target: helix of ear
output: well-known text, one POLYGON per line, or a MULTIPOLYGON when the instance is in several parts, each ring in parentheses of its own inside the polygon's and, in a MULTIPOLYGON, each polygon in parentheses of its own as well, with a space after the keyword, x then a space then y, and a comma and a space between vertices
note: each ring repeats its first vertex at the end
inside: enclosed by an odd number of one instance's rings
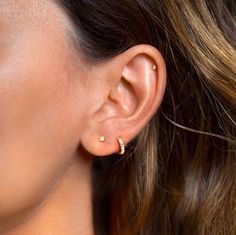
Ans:
MULTIPOLYGON (((119 145, 119 150, 118 154, 123 155, 124 155, 126 150, 125 147, 126 146, 122 138, 122 137, 119 136, 116 138, 119 145)), ((99 141, 101 142, 105 142, 106 141, 106 137, 102 135, 102 136, 99 137, 99 141)), ((152 70, 155 71, 157 70, 157 66, 154 64, 153 63, 152 70)))

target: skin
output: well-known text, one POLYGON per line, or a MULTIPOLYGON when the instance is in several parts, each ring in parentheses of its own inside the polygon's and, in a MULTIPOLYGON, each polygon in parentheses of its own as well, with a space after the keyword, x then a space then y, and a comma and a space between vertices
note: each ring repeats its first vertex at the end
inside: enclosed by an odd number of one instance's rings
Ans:
POLYGON ((89 235, 94 234, 92 215, 92 199, 91 168, 94 156, 105 157, 120 150, 116 137, 121 136, 124 142, 128 142, 139 133, 144 126, 157 110, 163 97, 166 85, 166 73, 164 60, 157 49, 149 45, 138 45, 105 62, 99 63, 93 63, 75 54, 71 48, 68 31, 69 23, 65 14, 53 1, 17 0, 0 1, 0 131, 1 135, 0 148, 0 234, 8 235, 35 234, 40 235, 55 234, 59 235, 68 234, 77 234, 89 235), (105 142, 98 141, 101 135, 107 136, 105 142), (152 66, 155 62, 158 71, 153 71, 152 66))

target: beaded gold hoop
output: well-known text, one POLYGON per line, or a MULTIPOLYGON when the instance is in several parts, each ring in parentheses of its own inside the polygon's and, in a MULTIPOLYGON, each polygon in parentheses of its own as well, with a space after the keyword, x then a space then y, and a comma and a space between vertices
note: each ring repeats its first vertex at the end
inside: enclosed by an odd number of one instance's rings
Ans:
POLYGON ((121 137, 117 137, 118 142, 120 146, 120 149, 119 154, 122 155, 125 153, 125 146, 123 141, 121 137))

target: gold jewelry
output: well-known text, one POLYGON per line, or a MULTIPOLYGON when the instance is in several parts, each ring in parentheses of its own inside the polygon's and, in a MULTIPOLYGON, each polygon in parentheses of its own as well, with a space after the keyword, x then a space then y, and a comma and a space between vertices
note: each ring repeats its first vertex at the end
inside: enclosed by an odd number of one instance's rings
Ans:
POLYGON ((123 141, 121 137, 117 137, 118 142, 120 146, 120 149, 119 154, 122 155, 125 153, 125 146, 123 141))
POLYGON ((100 136, 99 139, 100 142, 105 142, 105 138, 106 140, 105 136, 100 136))
POLYGON ((155 71, 157 67, 155 64, 154 64, 152 68, 152 70, 154 70, 155 71))

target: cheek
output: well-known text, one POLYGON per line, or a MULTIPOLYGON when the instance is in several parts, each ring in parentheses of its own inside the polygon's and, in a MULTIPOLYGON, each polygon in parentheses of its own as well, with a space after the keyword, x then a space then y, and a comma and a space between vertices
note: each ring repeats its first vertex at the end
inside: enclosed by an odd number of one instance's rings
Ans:
POLYGON ((30 42, 26 39, 30 35, 25 35, 25 38, 18 39, 17 46, 11 48, 6 56, 0 66, 0 221, 22 209, 34 204, 42 198, 54 182, 58 175, 62 173, 65 166, 69 161, 73 155, 78 143, 80 128, 83 119, 82 115, 75 114, 74 103, 80 106, 79 101, 75 101, 75 97, 79 97, 78 90, 76 95, 71 82, 68 78, 70 75, 70 70, 66 63, 68 63, 68 57, 62 50, 63 46, 58 42, 49 43, 48 41, 38 37, 37 41, 30 42), (44 45, 43 50, 41 45, 44 45))

